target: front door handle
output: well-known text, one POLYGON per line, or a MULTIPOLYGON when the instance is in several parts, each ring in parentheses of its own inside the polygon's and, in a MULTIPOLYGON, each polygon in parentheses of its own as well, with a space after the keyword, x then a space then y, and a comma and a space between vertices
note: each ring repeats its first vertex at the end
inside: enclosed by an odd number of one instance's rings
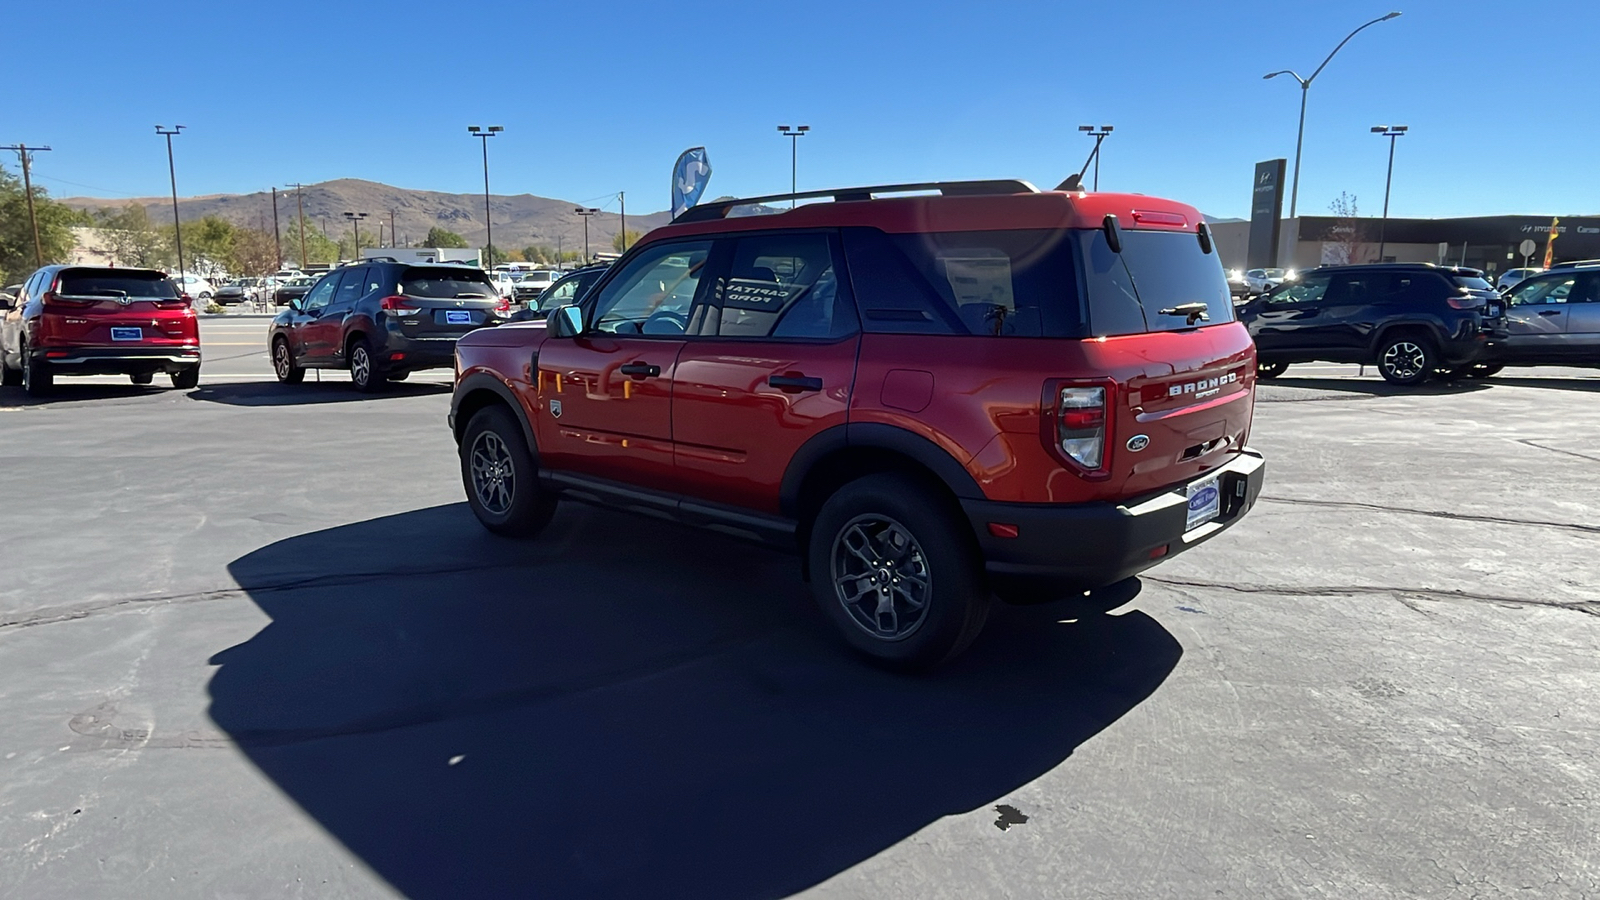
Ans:
POLYGON ((659 377, 661 373, 660 366, 639 362, 635 362, 622 365, 619 370, 623 374, 639 378, 650 377, 659 377))
POLYGON ((1558 316, 1565 310, 1541 310, 1537 315, 1544 316, 1558 316))
POLYGON ((823 387, 822 379, 802 376, 774 375, 767 379, 768 386, 792 393, 807 391, 821 391, 823 387))

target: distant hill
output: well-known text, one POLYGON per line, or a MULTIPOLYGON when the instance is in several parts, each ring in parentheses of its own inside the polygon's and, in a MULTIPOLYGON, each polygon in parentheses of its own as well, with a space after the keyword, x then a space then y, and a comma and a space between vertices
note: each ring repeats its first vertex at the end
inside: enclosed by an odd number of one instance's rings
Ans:
MULTIPOLYGON (((483 194, 454 194, 400 188, 357 179, 340 179, 303 187, 300 195, 307 221, 335 237, 349 235, 351 226, 344 211, 369 213, 360 226, 363 247, 376 245, 381 221, 385 245, 392 243, 389 231, 391 217, 403 243, 418 244, 435 225, 462 235, 471 246, 481 246, 486 240, 483 194)), ((584 223, 574 212, 575 202, 525 195, 490 195, 495 245, 503 249, 518 249, 532 245, 546 245, 570 251, 583 248, 584 223)), ((214 215, 240 225, 271 229, 273 218, 270 191, 241 195, 208 195, 179 199, 179 217, 186 222, 214 215)), ((170 198, 111 199, 76 197, 60 200, 71 208, 96 210, 138 204, 146 206, 155 222, 171 221, 170 198)), ((616 212, 601 212, 589 221, 590 251, 609 251, 621 224, 616 212)), ((297 214, 295 191, 291 189, 278 192, 278 218, 286 252, 292 247, 297 214)), ((644 233, 669 222, 671 213, 664 211, 628 216, 628 230, 644 233)))

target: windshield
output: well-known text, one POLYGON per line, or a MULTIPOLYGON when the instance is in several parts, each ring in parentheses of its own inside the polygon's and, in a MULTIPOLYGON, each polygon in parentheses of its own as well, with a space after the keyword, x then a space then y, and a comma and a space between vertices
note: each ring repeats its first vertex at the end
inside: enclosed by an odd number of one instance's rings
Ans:
POLYGON ((487 274, 481 271, 464 268, 426 267, 410 267, 402 275, 401 293, 410 296, 436 299, 475 298, 493 298, 496 292, 487 274))
POLYGON ((70 296, 102 296, 111 297, 124 296, 141 299, 178 299, 177 288, 170 279, 159 273, 118 272, 114 275, 80 270, 67 270, 59 276, 58 293, 70 296))

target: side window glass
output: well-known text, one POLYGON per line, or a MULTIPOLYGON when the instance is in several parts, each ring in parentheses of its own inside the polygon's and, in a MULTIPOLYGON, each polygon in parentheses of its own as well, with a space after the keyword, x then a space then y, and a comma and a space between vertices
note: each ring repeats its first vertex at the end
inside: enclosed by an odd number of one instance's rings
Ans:
POLYGON ((841 337, 856 331, 854 312, 846 308, 849 297, 841 292, 832 242, 826 233, 761 235, 733 240, 726 280, 721 279, 702 307, 696 310, 694 333, 706 336, 737 337, 824 338, 841 337))
POLYGON ((647 248, 632 260, 605 285, 595 300, 592 328, 601 332, 619 334, 682 335, 686 331, 689 312, 712 246, 708 240, 666 243, 647 248))
POLYGON ((1576 281, 1575 277, 1561 278, 1547 278, 1531 279, 1518 284, 1508 295, 1509 304, 1516 306, 1563 303, 1567 302, 1576 281))
POLYGON ((579 283, 579 279, 574 278, 566 281, 552 288, 539 304, 539 309, 547 311, 552 310, 560 306, 571 304, 576 296, 579 283))
POLYGON ((1285 282, 1285 285, 1268 297, 1268 302, 1275 305, 1282 304, 1321 302, 1329 289, 1331 277, 1326 275, 1309 275, 1296 282, 1285 282))
POLYGON ((328 306, 339 278, 338 274, 330 274, 319 281, 308 293, 305 298, 304 309, 309 312, 315 312, 328 306))
POLYGON ((381 265, 368 268, 365 280, 365 290, 361 293, 362 298, 383 290, 386 271, 381 265))
POLYGON ((330 305, 343 307, 351 304, 362 295, 362 290, 366 283, 367 267, 345 270, 330 305))
POLYGON ((1569 298, 1569 302, 1576 303, 1600 303, 1600 274, 1586 274, 1578 278, 1569 298))

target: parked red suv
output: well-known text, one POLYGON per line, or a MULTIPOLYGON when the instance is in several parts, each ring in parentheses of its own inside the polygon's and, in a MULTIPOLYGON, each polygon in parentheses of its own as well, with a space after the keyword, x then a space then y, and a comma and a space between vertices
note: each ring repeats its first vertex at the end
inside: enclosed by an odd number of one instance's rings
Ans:
POLYGON ((830 199, 770 215, 728 216, 736 207, 785 201, 790 195, 703 204, 648 235, 573 306, 559 307, 547 321, 475 332, 460 339, 451 416, 469 503, 484 526, 500 534, 535 535, 563 497, 639 511, 799 551, 820 606, 854 648, 903 669, 933 665, 959 653, 981 629, 993 594, 1021 603, 1114 584, 1207 539, 1241 519, 1259 494, 1265 460, 1248 447, 1257 365, 1251 337, 1234 319, 1227 282, 1203 219, 1192 207, 1146 196, 1038 191, 1027 183, 1003 181, 888 186, 797 195, 830 199))
POLYGON ((150 384, 157 372, 167 373, 177 389, 197 386, 201 361, 197 321, 190 303, 163 272, 143 269, 53 265, 39 269, 26 281, 15 300, 0 299, 0 379, 7 385, 22 385, 31 396, 47 395, 57 375, 128 374, 134 384, 150 384))

